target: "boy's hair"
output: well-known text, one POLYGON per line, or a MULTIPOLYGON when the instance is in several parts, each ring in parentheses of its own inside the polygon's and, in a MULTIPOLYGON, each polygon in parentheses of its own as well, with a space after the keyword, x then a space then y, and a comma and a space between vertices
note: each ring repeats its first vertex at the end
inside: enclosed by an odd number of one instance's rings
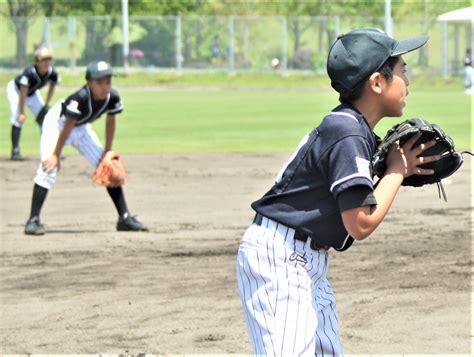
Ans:
MULTIPOLYGON (((344 93, 339 95, 339 101, 342 103, 350 103, 360 98, 364 90, 367 80, 365 80, 351 91, 352 92, 344 93)), ((375 71, 383 75, 387 80, 391 80, 393 77, 393 71, 398 60, 399 56, 395 57, 391 57, 386 60, 379 69, 375 71)))

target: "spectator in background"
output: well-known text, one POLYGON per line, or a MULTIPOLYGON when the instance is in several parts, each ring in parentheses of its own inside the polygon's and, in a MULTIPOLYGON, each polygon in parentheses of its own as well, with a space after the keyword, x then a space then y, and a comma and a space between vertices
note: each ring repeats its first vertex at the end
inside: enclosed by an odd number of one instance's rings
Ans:
POLYGON ((213 40, 212 43, 211 53, 212 55, 212 63, 215 64, 218 62, 218 59, 220 55, 220 40, 218 35, 215 35, 213 40))
POLYGON ((471 50, 469 47, 466 51, 466 54, 464 60, 464 79, 465 93, 470 94, 472 93, 472 59, 471 50))

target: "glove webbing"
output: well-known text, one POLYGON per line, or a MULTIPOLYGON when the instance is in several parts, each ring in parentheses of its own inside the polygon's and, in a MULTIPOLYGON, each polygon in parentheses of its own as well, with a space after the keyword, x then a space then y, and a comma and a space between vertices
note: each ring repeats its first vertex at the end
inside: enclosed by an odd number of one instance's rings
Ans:
MULTIPOLYGON (((441 195, 446 203, 447 201, 447 197, 446 193, 444 189, 444 187, 441 181, 439 181, 438 183, 437 181, 438 193, 440 199, 441 199, 441 195)), ((460 153, 462 157, 463 154, 468 154, 472 156, 474 156, 474 155, 472 152, 468 151, 463 151, 460 153)))

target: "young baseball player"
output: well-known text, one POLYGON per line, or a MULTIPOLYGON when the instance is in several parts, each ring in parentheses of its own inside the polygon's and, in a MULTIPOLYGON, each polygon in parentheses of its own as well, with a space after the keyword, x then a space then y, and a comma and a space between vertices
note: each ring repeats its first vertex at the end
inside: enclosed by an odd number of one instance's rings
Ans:
MULTIPOLYGON (((72 145, 85 157, 94 168, 98 166, 104 154, 112 149, 115 130, 115 116, 124 109, 118 92, 111 87, 112 69, 108 63, 100 61, 91 63, 87 66, 86 73, 87 84, 67 98, 64 102, 59 102, 50 109, 44 120, 41 138, 41 161, 34 179, 34 185, 30 217, 26 223, 25 234, 40 235, 45 233, 44 227, 40 222, 40 212, 48 192, 54 185, 60 164, 62 148, 66 145, 72 145), (106 113, 106 137, 105 150, 102 146, 90 123, 98 119, 104 113, 106 113)), ((120 231, 144 231, 148 229, 133 216, 129 213, 122 187, 106 188, 118 212, 119 217, 116 229, 120 231)))
POLYGON ((12 148, 11 159, 19 161, 23 160, 20 151, 19 145, 21 130, 26 120, 25 109, 25 104, 33 113, 41 130, 43 116, 39 114, 47 109, 54 93, 55 87, 60 81, 60 77, 58 73, 52 65, 53 56, 51 51, 47 48, 39 48, 34 52, 35 60, 35 64, 26 68, 21 75, 10 81, 7 86, 7 95, 10 109, 12 129, 11 134, 12 148), (41 96, 40 89, 49 83, 49 88, 45 102, 41 96))
POLYGON ((349 248, 354 241, 366 239, 379 225, 387 213, 404 178, 413 174, 428 175, 433 171, 417 167, 421 164, 437 160, 439 156, 417 157, 421 152, 434 145, 433 141, 413 148, 417 135, 402 147, 392 147, 388 157, 388 167, 383 178, 374 186, 371 162, 378 138, 372 130, 383 117, 398 117, 402 115, 409 83, 402 55, 423 46, 429 39, 425 36, 399 41, 376 29, 361 29, 339 36, 331 48, 327 62, 327 70, 333 87, 339 94, 340 104, 329 113, 318 126, 303 138, 293 156, 277 176, 275 183, 268 192, 251 205, 257 214, 245 233, 239 248, 237 260, 237 275, 243 307, 254 353, 267 356, 339 356, 343 354, 339 333, 335 299, 327 277, 329 263, 328 248, 343 251, 349 248))

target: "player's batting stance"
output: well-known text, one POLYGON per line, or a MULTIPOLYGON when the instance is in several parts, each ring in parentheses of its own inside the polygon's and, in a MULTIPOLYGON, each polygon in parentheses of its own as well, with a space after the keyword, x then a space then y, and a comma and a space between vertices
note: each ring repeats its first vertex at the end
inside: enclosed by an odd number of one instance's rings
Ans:
MULTIPOLYGON (((111 87, 112 69, 108 63, 100 61, 91 63, 87 66, 86 75, 87 84, 67 98, 64 102, 59 102, 52 107, 44 120, 41 138, 41 161, 34 179, 34 185, 30 217, 26 223, 25 234, 38 235, 44 234, 44 227, 40 222, 40 212, 49 190, 54 186, 60 165, 61 151, 65 145, 73 145, 88 161, 95 169, 107 153, 111 151, 115 132, 115 116, 124 109, 118 92, 111 87), (104 113, 106 113, 106 137, 105 150, 102 146, 90 123, 99 118, 104 113)), ((133 216, 129 213, 122 187, 107 187, 108 192, 118 212, 119 216, 116 229, 120 231, 143 231, 148 229, 133 216)))
POLYGON ((409 82, 406 73, 406 64, 401 56, 424 45, 428 39, 425 35, 399 42, 377 29, 361 29, 340 36, 331 47, 327 62, 327 68, 332 86, 339 94, 340 104, 325 117, 321 124, 304 137, 293 156, 277 177, 274 185, 264 196, 251 204, 257 215, 244 235, 239 248, 237 260, 237 276, 243 306, 254 354, 266 356, 339 356, 343 354, 338 325, 335 299, 327 275, 329 264, 328 249, 333 248, 340 252, 348 249, 354 240, 363 240, 373 232, 385 217, 404 178, 414 174, 429 175, 434 171, 417 167, 422 163, 433 162, 439 159, 438 155, 419 158, 419 154, 436 143, 432 141, 413 147, 420 135, 416 135, 400 148, 394 146, 389 152, 385 174, 375 188, 371 164, 378 141, 373 129, 382 118, 402 116, 409 82))
POLYGON ((40 128, 48 109, 49 104, 53 96, 55 87, 60 81, 60 77, 55 69, 52 65, 53 56, 51 50, 43 47, 35 50, 35 63, 24 70, 22 74, 9 82, 7 86, 7 94, 10 110, 10 115, 12 127, 11 134, 12 148, 11 159, 18 161, 23 160, 19 146, 21 130, 26 121, 25 106, 29 107, 33 113, 40 128), (46 100, 45 102, 41 96, 40 89, 49 84, 46 100))

